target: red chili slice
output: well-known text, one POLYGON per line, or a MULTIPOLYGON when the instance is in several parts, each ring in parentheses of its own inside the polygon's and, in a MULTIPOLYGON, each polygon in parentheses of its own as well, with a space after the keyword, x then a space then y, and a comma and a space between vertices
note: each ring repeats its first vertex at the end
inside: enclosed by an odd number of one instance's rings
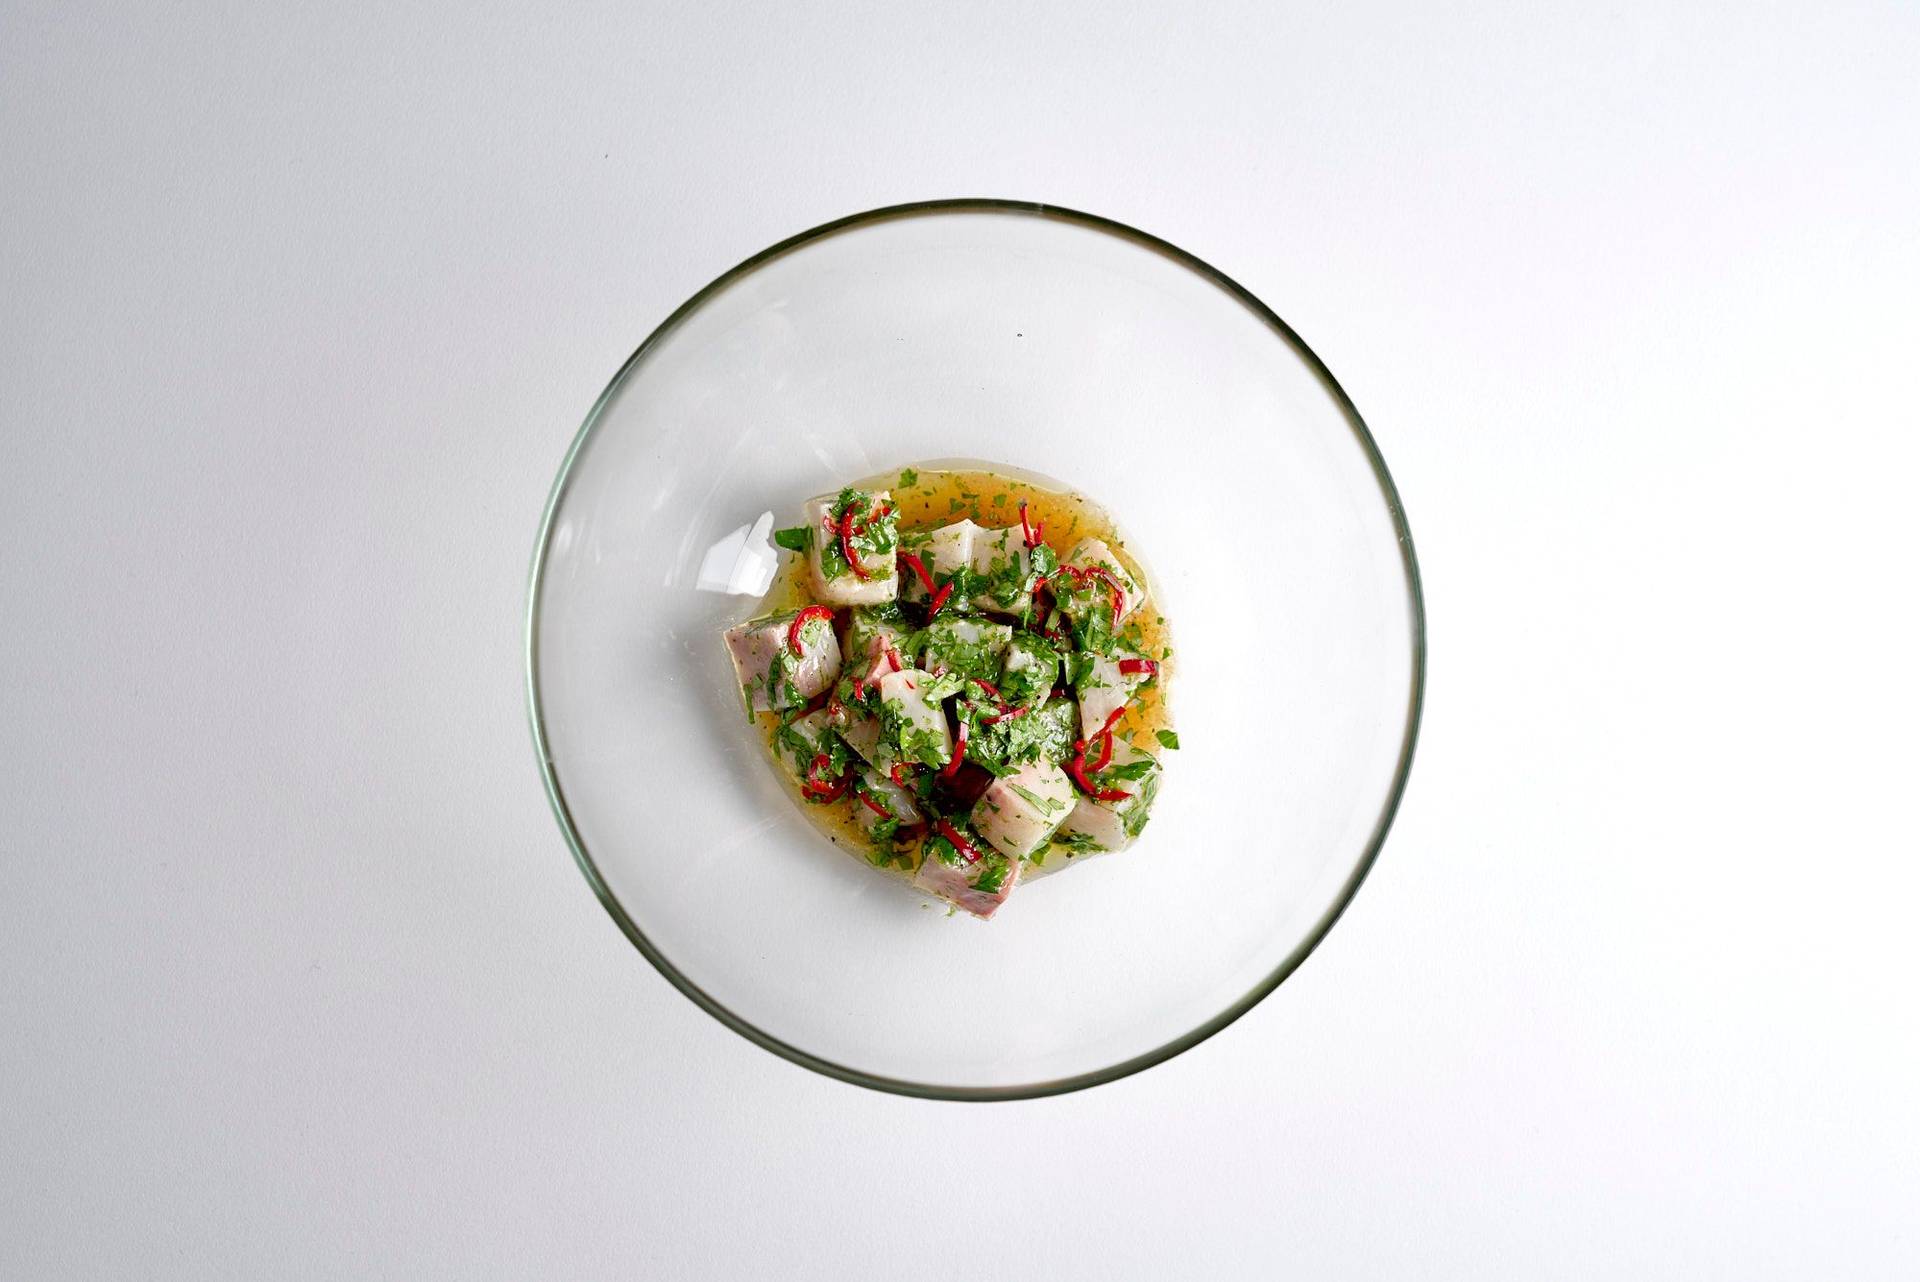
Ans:
POLYGON ((910 778, 903 778, 903 774, 909 769, 904 763, 895 763, 888 770, 889 777, 896 785, 905 789, 912 789, 910 778))
POLYGON ((824 802, 830 802, 838 799, 845 794, 851 781, 850 771, 837 779, 825 780, 818 778, 821 772, 830 766, 831 762, 827 754, 819 753, 812 759, 802 784, 802 791, 809 799, 824 802))
POLYGON ((1111 733, 1104 733, 1099 736, 1100 749, 1098 759, 1085 765, 1087 770, 1096 771, 1103 769, 1110 763, 1113 749, 1113 739, 1111 733))
POLYGON ((808 605, 801 609, 789 625, 788 636, 789 648, 794 655, 799 656, 803 654, 803 649, 799 634, 804 626, 814 618, 823 618, 831 624, 833 617, 833 611, 825 605, 808 605))
POLYGON ((901 551, 898 556, 918 578, 926 591, 930 596, 935 590, 934 582, 923 561, 916 553, 901 551))
POLYGON ((1121 673, 1130 675, 1144 673, 1157 676, 1158 666, 1155 661, 1148 659, 1130 659, 1120 660, 1116 667, 1121 673))
POLYGON ((865 788, 855 789, 855 794, 861 803, 884 819, 889 819, 894 817, 889 810, 877 802, 865 788))
POLYGON ((1085 577, 1100 578, 1109 588, 1114 621, 1116 626, 1122 615, 1125 601, 1125 591, 1113 574, 1103 566, 1093 566, 1087 568, 1083 573, 1085 577))
POLYGON ((843 555, 849 566, 858 578, 864 581, 871 580, 873 576, 862 567, 851 544, 855 534, 853 527, 853 513, 850 507, 840 518, 838 529, 840 544, 843 555))
POLYGON ((965 718, 961 718, 956 742, 949 763, 939 771, 940 778, 950 778, 958 771, 962 763, 967 742, 967 722, 965 718))
POLYGON ((929 618, 937 614, 950 595, 952 588, 951 582, 936 588, 934 580, 921 558, 916 554, 908 552, 900 552, 900 558, 914 574, 930 597, 929 618))
POLYGON ((968 863, 978 862, 981 857, 980 852, 964 839, 947 819, 941 818, 934 823, 935 831, 951 843, 968 863))
POLYGON ((1103 769, 1112 757, 1112 728, 1124 714, 1125 708, 1120 708, 1113 711, 1092 738, 1101 742, 1100 760, 1090 766, 1085 755, 1092 740, 1086 739, 1075 740, 1074 755, 1065 765, 1066 771, 1081 789, 1097 800, 1118 801, 1133 795, 1121 789, 1096 787, 1088 777, 1085 771, 1103 769))
POLYGON ((1030 525, 1027 516, 1027 502, 1023 499, 1019 504, 1019 513, 1025 546, 1030 551, 1034 549, 1041 543, 1044 526, 1044 522, 1037 526, 1030 525))
POLYGON ((1110 788, 1098 788, 1087 778, 1083 759, 1075 758, 1066 762, 1066 771, 1078 786, 1087 794, 1097 800, 1108 801, 1117 801, 1126 799, 1132 795, 1122 790, 1110 788))

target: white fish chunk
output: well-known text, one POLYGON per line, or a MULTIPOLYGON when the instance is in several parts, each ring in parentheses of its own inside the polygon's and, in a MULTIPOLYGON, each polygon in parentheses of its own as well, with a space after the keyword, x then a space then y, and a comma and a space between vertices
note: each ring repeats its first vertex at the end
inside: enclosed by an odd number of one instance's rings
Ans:
POLYGON ((945 712, 938 699, 928 697, 930 692, 938 689, 935 676, 923 670, 910 668, 882 675, 879 684, 883 723, 886 735, 898 749, 901 760, 932 766, 942 766, 951 759, 953 748, 952 732, 945 712))
POLYGON ((886 738, 881 718, 858 705, 842 703, 833 717, 833 725, 843 741, 863 760, 881 772, 889 771, 899 760, 898 753, 886 738))
POLYGON ((1075 792, 1071 780, 1059 766, 1045 760, 1024 764, 1011 775, 995 779, 977 801, 970 817, 974 829, 998 850, 1016 860, 1046 844, 1073 809, 1075 792))
POLYGON ((896 606, 876 607, 856 607, 851 610, 844 648, 847 664, 857 669, 863 663, 870 667, 874 661, 882 658, 889 647, 903 658, 903 667, 912 663, 907 644, 912 630, 900 616, 896 606))
POLYGON ((1122 589, 1123 599, 1120 616, 1113 622, 1117 625, 1147 601, 1147 597, 1143 587, 1122 565, 1111 549, 1101 540, 1089 537, 1081 539, 1063 560, 1063 564, 1080 568, 1100 567, 1112 576, 1122 589))
POLYGON ((1012 639, 1013 630, 1010 625, 962 615, 949 616, 943 613, 932 620, 926 630, 921 662, 928 671, 947 672, 992 681, 1000 675, 1004 656, 1012 639))
MULTIPOLYGON (((837 494, 811 499, 804 507, 805 521, 811 535, 808 556, 810 572, 816 600, 829 605, 870 605, 895 600, 898 594, 897 557, 893 547, 872 554, 855 548, 860 568, 868 577, 864 578, 843 566, 838 557, 831 563, 838 572, 829 578, 823 552, 827 546, 839 547, 837 536, 830 532, 831 513, 837 494)), ((870 509, 890 501, 888 491, 876 491, 870 496, 870 509)))
POLYGON ((1063 658, 1059 651, 1039 637, 1024 632, 1012 640, 1005 653, 999 687, 1004 697, 1011 702, 1030 705, 1042 702, 1063 674, 1063 658))
POLYGON ((1065 845, 1056 844, 1046 853, 1045 866, 1066 863, 1090 853, 1120 851, 1131 845, 1145 826, 1160 786, 1162 768, 1152 755, 1116 738, 1110 763, 1096 776, 1101 786, 1128 793, 1124 800, 1103 801, 1081 794, 1060 827, 1060 836, 1067 839, 1065 845), (1124 778, 1115 771, 1137 772, 1143 762, 1148 764, 1138 778, 1124 778))
POLYGON ((854 817, 863 834, 872 840, 879 825, 890 819, 902 827, 920 822, 923 816, 912 793, 896 784, 884 773, 871 767, 861 769, 858 788, 881 809, 877 810, 858 796, 852 799, 854 817))
POLYGON ((1140 661, 1144 657, 1124 648, 1117 648, 1113 655, 1088 655, 1086 668, 1076 685, 1080 708, 1081 736, 1092 736, 1104 726, 1113 712, 1125 707, 1139 687, 1153 675, 1146 671, 1130 673, 1121 671, 1120 664, 1125 661, 1140 661))
POLYGON ((916 885, 979 918, 988 919, 1013 892, 1020 878, 1022 862, 984 845, 976 833, 966 838, 982 855, 977 861, 969 863, 956 854, 946 858, 935 851, 945 849, 941 842, 928 841, 928 850, 915 877, 916 885))
POLYGON ((826 754, 837 765, 845 760, 845 750, 839 744, 829 714, 823 709, 797 717, 773 735, 774 756, 780 765, 797 780, 804 780, 811 765, 819 755, 826 754))
MULTIPOLYGON (((903 536, 902 548, 920 557, 929 575, 937 584, 961 569, 972 566, 976 537, 984 531, 970 519, 964 519, 933 531, 903 536)), ((929 594, 917 575, 909 569, 901 576, 900 597, 911 602, 923 602, 929 599, 929 594)), ((969 602, 951 598, 945 609, 966 608, 969 602)))
POLYGON ((811 619, 800 632, 801 652, 793 655, 789 645, 789 628, 798 612, 789 612, 743 623, 723 633, 748 710, 758 712, 801 706, 830 688, 839 675, 842 664, 841 650, 831 619, 811 619))
MULTIPOLYGON (((975 573, 990 583, 1005 584, 1014 579, 1023 587, 1031 566, 1031 558, 1020 526, 998 529, 981 529, 975 535, 972 561, 975 573)), ((1032 599, 1031 591, 1006 592, 1003 587, 999 591, 986 587, 974 596, 974 607, 988 612, 1016 616, 1022 615, 1029 609, 1032 599)))

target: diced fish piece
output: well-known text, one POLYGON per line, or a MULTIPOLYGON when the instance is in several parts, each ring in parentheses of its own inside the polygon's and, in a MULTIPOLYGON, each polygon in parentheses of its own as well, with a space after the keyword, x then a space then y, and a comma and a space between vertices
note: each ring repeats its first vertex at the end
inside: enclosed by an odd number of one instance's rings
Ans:
POLYGON ((887 648, 892 647, 907 663, 912 661, 906 647, 911 630, 900 616, 897 607, 890 606, 856 607, 851 610, 844 648, 847 664, 855 666, 882 658, 887 648))
POLYGON ((1047 760, 1063 761, 1071 754, 1073 742, 1076 738, 1077 705, 1071 698, 1048 699, 1038 710, 1029 715, 1039 727, 1035 734, 1041 756, 1047 760))
POLYGON ((781 765, 797 779, 805 779, 809 767, 818 755, 824 753, 832 756, 837 747, 836 732, 828 713, 823 709, 799 716, 775 733, 773 740, 774 755, 781 765))
POLYGON ((1088 853, 1119 851, 1130 845, 1145 826, 1160 786, 1162 768, 1153 756, 1116 737, 1111 761, 1098 775, 1101 786, 1127 792, 1126 800, 1102 801, 1080 794, 1059 831, 1069 844, 1057 844, 1048 851, 1044 866, 1067 862, 1070 854, 1077 859, 1088 853), (1151 767, 1138 778, 1123 778, 1114 772, 1126 768, 1135 768, 1143 761, 1151 767), (1072 854, 1074 846, 1081 848, 1081 854, 1072 854))
POLYGON ((853 799, 853 815, 862 832, 872 841, 879 825, 890 819, 903 826, 920 822, 922 815, 912 793, 896 784, 883 772, 868 767, 861 770, 859 788, 866 797, 870 798, 885 811, 884 816, 859 797, 853 799))
POLYGON ((1013 583, 1023 588, 1032 563, 1020 526, 999 529, 982 529, 975 534, 972 562, 974 571, 986 584, 974 597, 974 607, 990 612, 1017 616, 1022 615, 1031 605, 1031 591, 1022 590, 1009 592, 1006 585, 1013 583))
POLYGON ((1073 809, 1075 792, 1071 780, 1059 766, 1042 760, 1020 766, 1013 774, 993 780, 970 814, 972 825, 990 844, 1014 860, 1044 845, 1073 809))
POLYGON ((1030 633, 1022 632, 1012 638, 1006 651, 998 686, 1003 696, 1013 703, 1032 704, 1042 701, 1062 675, 1063 663, 1061 654, 1043 639, 1030 633))
POLYGON ((839 676, 842 663, 841 650, 830 619, 815 618, 800 630, 801 653, 795 656, 789 648, 789 627, 798 612, 789 612, 740 624, 723 634, 746 702, 751 711, 758 712, 801 706, 828 689, 839 676))
POLYGON ((1114 711, 1125 707, 1138 687, 1151 677, 1149 672, 1126 673, 1120 670, 1120 662, 1138 659, 1142 656, 1120 647, 1113 655, 1089 655, 1087 668, 1077 683, 1080 711, 1081 735, 1091 736, 1100 730, 1114 711))
POLYGON ((858 705, 842 703, 833 718, 833 724, 840 736, 855 753, 870 765, 883 772, 887 771, 899 760, 898 755, 885 736, 881 718, 858 705))
MULTIPOLYGON (((903 536, 902 548, 920 557, 930 577, 938 584, 959 570, 972 565, 976 538, 983 530, 970 519, 963 520, 929 532, 903 536)), ((902 576, 899 595, 907 601, 925 602, 930 596, 917 575, 909 569, 902 576)), ((964 600, 951 600, 947 608, 964 608, 969 604, 964 600)))
MULTIPOLYGON (((855 548, 860 567, 870 577, 864 578, 849 569, 842 568, 838 559, 832 563, 840 572, 829 578, 822 552, 828 545, 839 547, 838 537, 830 531, 832 509, 838 495, 831 495, 810 500, 804 507, 805 520, 811 534, 808 558, 815 598, 828 605, 870 605, 895 600, 898 592, 897 559, 894 548, 872 555, 855 548)), ((891 496, 884 490, 871 495, 870 508, 889 501, 891 496)))
MULTIPOLYGON (((988 920, 1013 891, 1021 874, 1021 861, 988 847, 977 862, 968 863, 956 855, 946 858, 935 852, 925 856, 915 877, 915 885, 978 917, 988 920)), ((939 843, 929 842, 929 852, 939 848, 939 843)))
POLYGON ((1099 567, 1105 569, 1121 587, 1123 592, 1123 603, 1120 617, 1114 621, 1116 625, 1144 603, 1147 598, 1143 587, 1122 565, 1111 549, 1101 540, 1090 537, 1081 539, 1063 560, 1063 564, 1081 568, 1099 567))
POLYGON ((937 699, 931 701, 926 695, 936 679, 926 671, 909 668, 881 676, 879 683, 883 722, 886 735, 898 749, 903 760, 931 766, 942 766, 950 760, 953 748, 951 731, 946 714, 937 699))
POLYGON ((932 620, 925 631, 925 643, 921 661, 928 670, 953 673, 990 681, 998 676, 1013 633, 1011 625, 960 615, 949 616, 944 613, 932 620))

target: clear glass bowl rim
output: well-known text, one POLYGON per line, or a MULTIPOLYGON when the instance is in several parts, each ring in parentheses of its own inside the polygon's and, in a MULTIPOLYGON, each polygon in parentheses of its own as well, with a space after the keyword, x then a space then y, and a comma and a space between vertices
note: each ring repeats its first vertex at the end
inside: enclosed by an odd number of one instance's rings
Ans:
POLYGON ((1412 764, 1423 709, 1427 651, 1424 594, 1409 526, 1395 483, 1361 414, 1328 368, 1291 327, 1245 287, 1197 256, 1153 235, 1108 218, 1040 202, 992 198, 945 198, 892 205, 844 216, 786 238, 740 262, 700 289, 665 318, 622 364, 591 407, 564 456, 541 519, 531 565, 525 626, 525 659, 529 722, 537 760, 553 814, 578 866, 600 902, 637 950, 677 989, 721 1023, 762 1048, 815 1072, 867 1088, 918 1098, 965 1101, 1021 1100, 1062 1094, 1118 1080, 1168 1060, 1221 1031, 1278 988, 1318 946, 1350 904, 1375 863, 1399 807, 1412 764), (606 884, 573 820, 549 750, 540 689, 538 628, 544 576, 556 514, 568 493, 575 463, 616 390, 656 344, 715 294, 772 260, 827 237, 896 219, 951 213, 1022 214, 1064 222, 1127 239, 1177 263, 1221 289, 1259 318, 1308 365, 1344 413, 1373 471, 1396 531, 1404 568, 1410 616, 1413 666, 1402 743, 1391 784, 1365 848, 1337 897, 1315 925, 1278 966, 1233 1003, 1184 1034, 1113 1065, 1072 1076, 1011 1086, 973 1087, 919 1082, 877 1075, 820 1057, 771 1035, 733 1012, 690 980, 648 939, 606 884))

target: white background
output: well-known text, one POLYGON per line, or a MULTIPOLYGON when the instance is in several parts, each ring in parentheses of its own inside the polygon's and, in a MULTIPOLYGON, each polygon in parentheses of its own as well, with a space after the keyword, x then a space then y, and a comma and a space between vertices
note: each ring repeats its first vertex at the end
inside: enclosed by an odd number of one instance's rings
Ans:
POLYGON ((0 749, 0 1277, 1911 1278, 1920 1249, 1920 1047, 1911 481, 1920 417, 1920 10, 1911 5, 815 5, 122 5, 0 3, 0 749), (753 1048, 682 1000, 626 943, 575 872, 541 794, 522 708, 524 578, 543 499, 568 439, 609 374, 658 319, 717 272, 784 235, 862 207, 944 195, 1010 195, 1096 211, 1170 238, 1241 280, 1301 330, 1360 404, 1402 488, 1426 577, 1433 652, 1423 738, 1398 826, 1352 911, 1284 989, 1213 1041, 1141 1076, 1063 1099, 997 1106, 915 1103, 820 1079, 753 1048))

